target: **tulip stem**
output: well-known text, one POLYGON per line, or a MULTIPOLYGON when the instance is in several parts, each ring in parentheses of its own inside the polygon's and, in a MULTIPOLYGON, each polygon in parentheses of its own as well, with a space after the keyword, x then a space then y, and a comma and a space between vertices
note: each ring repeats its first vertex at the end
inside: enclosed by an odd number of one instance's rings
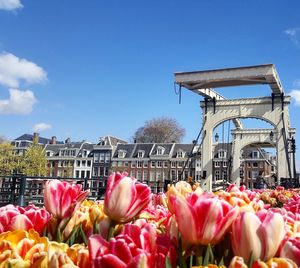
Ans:
POLYGON ((118 223, 113 220, 110 221, 109 229, 107 239, 107 241, 111 240, 109 239, 112 238, 114 234, 116 224, 118 223))

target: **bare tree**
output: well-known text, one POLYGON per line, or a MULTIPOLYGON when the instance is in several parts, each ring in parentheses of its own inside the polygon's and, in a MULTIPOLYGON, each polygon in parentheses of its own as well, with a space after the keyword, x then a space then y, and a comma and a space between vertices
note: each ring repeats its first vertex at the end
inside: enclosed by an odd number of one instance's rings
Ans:
POLYGON ((0 135, 0 144, 7 143, 9 143, 9 141, 4 135, 0 135))
POLYGON ((166 117, 162 117, 160 118, 155 118, 145 122, 144 126, 138 128, 133 136, 133 141, 141 143, 168 143, 175 142, 177 143, 181 141, 185 134, 185 129, 181 127, 175 119, 166 117))

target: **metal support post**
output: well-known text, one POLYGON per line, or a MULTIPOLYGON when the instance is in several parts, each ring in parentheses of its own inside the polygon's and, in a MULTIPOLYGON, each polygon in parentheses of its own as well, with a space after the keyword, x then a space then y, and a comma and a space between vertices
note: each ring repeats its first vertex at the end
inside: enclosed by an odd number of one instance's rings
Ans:
POLYGON ((25 202, 25 198, 26 182, 26 176, 22 176, 20 179, 20 187, 18 201, 18 205, 22 207, 24 207, 26 205, 25 202))

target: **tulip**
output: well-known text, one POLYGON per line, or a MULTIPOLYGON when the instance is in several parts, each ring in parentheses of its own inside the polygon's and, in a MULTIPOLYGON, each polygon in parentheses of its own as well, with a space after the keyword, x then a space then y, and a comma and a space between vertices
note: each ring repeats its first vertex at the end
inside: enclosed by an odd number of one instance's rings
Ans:
POLYGON ((300 267, 300 237, 297 237, 293 238, 289 238, 284 244, 280 252, 280 256, 283 257, 288 258, 292 260, 300 267))
POLYGON ((199 195, 196 193, 192 193, 192 194, 185 199, 185 198, 179 195, 170 199, 175 210, 176 220, 178 224, 178 228, 184 240, 192 244, 200 244, 204 245, 213 244, 217 244, 224 236, 230 227, 233 221, 237 216, 239 212, 238 207, 234 207, 225 201, 218 198, 210 194, 205 194, 199 195))
POLYGON ((230 268, 248 268, 248 266, 244 263, 244 259, 242 257, 236 256, 231 260, 229 267, 230 268))
POLYGON ((117 222, 124 223, 128 222, 138 215, 142 209, 143 209, 148 205, 151 200, 151 189, 147 185, 139 183, 135 185, 135 179, 127 177, 127 173, 113 173, 108 180, 104 203, 104 211, 108 216, 111 219, 117 222))
POLYGON ((92 268, 96 268, 119 267, 123 268, 128 267, 151 267, 150 263, 151 255, 140 248, 134 243, 133 239, 126 235, 120 235, 114 238, 111 238, 108 243, 102 236, 98 235, 94 235, 89 238, 89 252, 92 268))
POLYGON ((51 217, 50 213, 43 209, 38 208, 32 205, 28 206, 24 208, 12 205, 8 205, 0 208, 0 233, 7 231, 22 230, 20 229, 27 230, 33 228, 41 234, 44 229, 48 223, 50 221, 51 217))
POLYGON ((44 192, 44 203, 45 207, 54 217, 58 219, 62 219, 70 217, 73 213, 80 205, 83 200, 89 195, 89 191, 81 191, 82 186, 78 184, 71 184, 67 182, 54 179, 55 180, 48 180, 45 185, 44 192))
POLYGON ((285 231, 284 220, 281 214, 270 211, 263 210, 256 213, 250 212, 242 212, 237 219, 233 222, 232 229, 232 236, 231 236, 233 251, 236 256, 240 256, 244 258, 247 263, 252 255, 254 260, 260 259, 264 261, 268 260, 275 255, 285 235, 285 231))

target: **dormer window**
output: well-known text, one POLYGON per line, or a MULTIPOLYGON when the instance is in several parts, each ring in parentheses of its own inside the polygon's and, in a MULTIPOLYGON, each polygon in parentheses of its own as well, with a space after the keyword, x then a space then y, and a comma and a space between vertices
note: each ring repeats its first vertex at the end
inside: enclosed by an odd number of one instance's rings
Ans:
POLYGON ((218 152, 218 158, 226 158, 227 156, 227 151, 221 150, 218 152))
POLYGON ((145 153, 143 150, 139 150, 137 156, 139 158, 143 158, 145 153))
POLYGON ((161 146, 158 146, 157 149, 157 155, 163 155, 165 150, 165 148, 161 146))
POLYGON ((184 152, 182 150, 178 150, 180 151, 177 151, 177 158, 183 158, 184 156, 184 152))
POLYGON ((118 150, 118 158, 125 158, 126 152, 125 150, 118 150))

